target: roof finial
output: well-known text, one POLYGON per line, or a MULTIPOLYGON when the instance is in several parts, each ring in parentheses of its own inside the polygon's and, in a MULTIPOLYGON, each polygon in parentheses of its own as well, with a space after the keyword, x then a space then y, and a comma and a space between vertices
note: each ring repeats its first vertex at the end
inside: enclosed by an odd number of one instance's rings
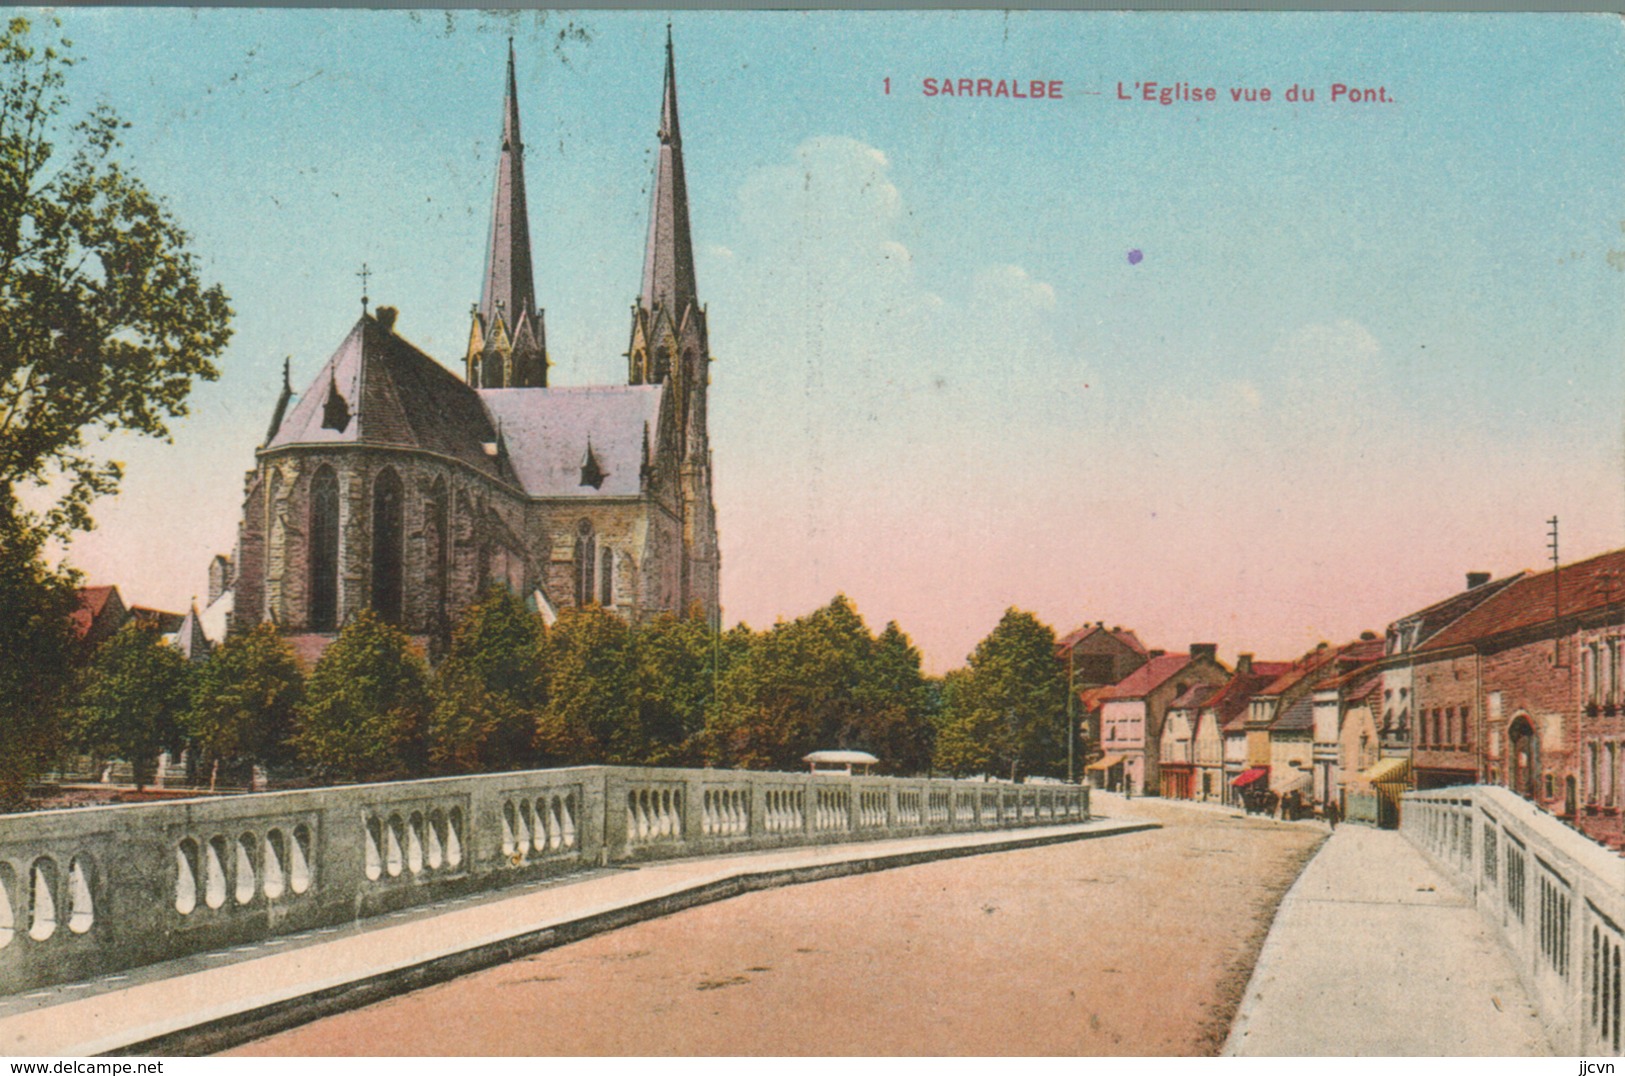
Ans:
POLYGON ((285 356, 284 367, 284 391, 291 393, 291 356, 285 356))
POLYGON ((362 283, 362 292, 361 301, 363 309, 363 314, 367 313, 369 301, 368 290, 368 283, 372 272, 364 261, 360 270, 357 274, 362 283))

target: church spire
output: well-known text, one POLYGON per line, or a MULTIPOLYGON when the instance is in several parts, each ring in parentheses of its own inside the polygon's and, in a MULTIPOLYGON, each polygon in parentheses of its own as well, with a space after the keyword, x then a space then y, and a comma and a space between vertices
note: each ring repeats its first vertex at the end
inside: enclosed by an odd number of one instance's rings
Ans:
POLYGON ((668 25, 664 86, 659 133, 659 150, 640 302, 648 312, 663 306, 673 322, 681 322, 689 307, 697 301, 688 205, 682 153, 672 39, 668 25))
POLYGON ((547 367, 544 326, 536 305, 523 162, 523 147, 518 106, 513 42, 510 37, 500 147, 483 285, 471 337, 480 339, 479 355, 472 343, 467 361, 470 384, 489 388, 545 386, 547 367))

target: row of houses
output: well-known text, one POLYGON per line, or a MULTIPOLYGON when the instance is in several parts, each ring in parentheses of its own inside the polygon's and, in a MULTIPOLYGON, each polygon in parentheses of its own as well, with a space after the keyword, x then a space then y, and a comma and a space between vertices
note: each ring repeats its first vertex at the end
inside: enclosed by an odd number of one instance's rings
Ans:
POLYGON ((1069 634, 1058 644, 1076 684, 1090 781, 1101 788, 1228 804, 1254 804, 1294 798, 1322 812, 1334 807, 1346 818, 1396 825, 1401 792, 1477 782, 1507 786, 1605 844, 1625 844, 1625 549, 1543 572, 1523 572, 1499 579, 1473 572, 1462 591, 1392 622, 1382 637, 1369 632, 1343 645, 1324 644, 1292 661, 1259 661, 1243 653, 1232 669, 1218 662, 1212 644, 1193 644, 1183 654, 1148 650, 1131 631, 1097 624, 1069 634))

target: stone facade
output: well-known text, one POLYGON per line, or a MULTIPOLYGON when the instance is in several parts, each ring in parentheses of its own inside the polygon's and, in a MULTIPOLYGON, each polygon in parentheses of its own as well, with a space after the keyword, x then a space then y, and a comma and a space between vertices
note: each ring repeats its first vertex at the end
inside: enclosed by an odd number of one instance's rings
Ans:
POLYGON ((695 292, 671 47, 668 40, 656 186, 644 285, 635 309, 632 377, 625 386, 548 387, 545 335, 534 294, 513 56, 509 57, 496 197, 483 287, 460 377, 397 334, 395 309, 366 310, 302 395, 287 380, 246 490, 233 577, 233 631, 269 620, 291 635, 332 635, 359 610, 370 609, 437 649, 460 613, 489 585, 505 586, 549 618, 563 607, 597 604, 634 622, 661 613, 699 610, 714 624, 720 621, 719 566, 706 413, 710 361, 704 314, 695 292), (658 367, 637 357, 656 344, 659 354, 681 357, 658 367))

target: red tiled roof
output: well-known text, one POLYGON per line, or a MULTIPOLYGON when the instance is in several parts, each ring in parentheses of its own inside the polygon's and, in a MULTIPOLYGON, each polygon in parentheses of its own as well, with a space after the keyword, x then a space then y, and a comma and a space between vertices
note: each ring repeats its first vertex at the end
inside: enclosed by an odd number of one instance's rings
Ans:
POLYGON ((70 617, 76 635, 82 638, 89 632, 96 618, 100 616, 116 587, 111 585, 82 587, 77 590, 79 604, 70 617))
POLYGON ((1334 662, 1346 662, 1358 664, 1366 664, 1383 657, 1384 643, 1381 639, 1361 640, 1338 647, 1324 646, 1309 652, 1292 665, 1288 671, 1280 675, 1259 694, 1272 696, 1284 694, 1300 684, 1307 678, 1323 671, 1334 662))
POLYGON ((1208 698, 1221 688, 1206 684, 1196 684, 1189 687, 1168 705, 1170 709, 1188 709, 1201 706, 1208 698))
POLYGON ((1151 659, 1123 680, 1104 689, 1101 696, 1102 701, 1142 698, 1146 696, 1189 664, 1189 654, 1161 654, 1151 659))
POLYGON ((1625 550, 1618 550, 1557 569, 1555 586, 1552 571, 1523 576, 1470 611, 1420 646, 1419 650, 1438 650, 1553 621, 1559 608, 1565 616, 1585 612, 1625 599, 1625 550))

